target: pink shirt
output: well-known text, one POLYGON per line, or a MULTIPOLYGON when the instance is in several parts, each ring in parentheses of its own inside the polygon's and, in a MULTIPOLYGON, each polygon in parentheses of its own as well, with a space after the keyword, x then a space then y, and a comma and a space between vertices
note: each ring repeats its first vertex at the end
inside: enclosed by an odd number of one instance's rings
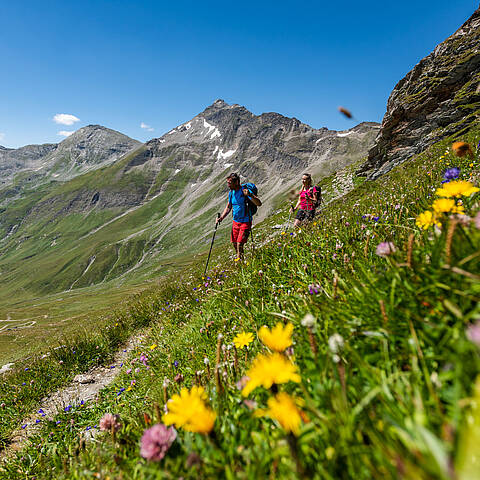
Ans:
POLYGON ((314 210, 315 208, 315 201, 313 200, 307 199, 306 195, 308 192, 310 197, 314 197, 314 193, 318 192, 317 191, 316 186, 312 188, 306 190, 302 189, 299 193, 300 199, 300 209, 308 211, 314 210))

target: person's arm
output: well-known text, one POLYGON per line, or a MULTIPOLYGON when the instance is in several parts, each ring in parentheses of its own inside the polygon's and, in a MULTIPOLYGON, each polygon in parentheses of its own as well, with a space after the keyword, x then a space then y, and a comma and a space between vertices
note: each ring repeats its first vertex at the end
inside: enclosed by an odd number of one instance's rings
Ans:
POLYGON ((299 199, 294 207, 292 204, 291 208, 292 214, 300 205, 300 199, 299 199))
POLYGON ((243 194, 246 196, 258 207, 262 205, 262 203, 260 199, 255 195, 247 189, 244 189, 243 194))
POLYGON ((232 204, 230 203, 228 203, 221 215, 216 219, 216 223, 220 223, 230 212, 232 209, 232 204))

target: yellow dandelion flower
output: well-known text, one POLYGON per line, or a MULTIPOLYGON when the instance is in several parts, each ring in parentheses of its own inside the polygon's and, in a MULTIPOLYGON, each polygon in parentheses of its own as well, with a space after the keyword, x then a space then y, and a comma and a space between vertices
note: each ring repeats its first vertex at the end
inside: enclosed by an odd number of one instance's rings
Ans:
POLYGON ((299 399, 296 399, 284 392, 280 392, 275 397, 269 398, 267 403, 269 408, 263 414, 278 421, 284 430, 289 433, 290 432, 297 436, 299 436, 302 417, 302 413, 297 406, 300 402, 299 399))
POLYGON ((436 194, 437 196, 450 198, 452 197, 469 196, 479 191, 480 189, 474 186, 472 182, 461 180, 455 180, 444 184, 441 188, 437 189, 436 194))
POLYGON ((291 381, 299 383, 301 378, 298 372, 298 367, 285 357, 279 353, 275 352, 267 355, 259 354, 254 360, 251 367, 246 374, 249 379, 242 391, 242 396, 247 396, 257 387, 262 386, 268 389, 274 384, 281 384, 291 381))
POLYGON ((469 166, 471 168, 475 167, 474 166, 474 163, 470 163, 469 166))
POLYGON ((456 205, 455 200, 448 198, 440 198, 433 201, 432 207, 435 213, 464 213, 464 209, 463 205, 456 205))
POLYGON ((283 352, 287 348, 292 345, 292 339, 293 325, 294 324, 290 323, 285 326, 279 322, 271 331, 265 326, 261 327, 258 333, 260 340, 269 348, 274 351, 283 352))
POLYGON ((158 345, 156 344, 152 344, 149 348, 151 349, 149 350, 155 350, 153 349, 157 348, 158 345))
POLYGON ((416 225, 421 228, 425 230, 429 228, 434 225, 435 225, 439 226, 440 224, 437 219, 435 215, 432 211, 426 210, 428 211, 422 212, 424 213, 419 214, 416 220, 416 225))
POLYGON ((240 258, 235 258, 234 261, 236 262, 240 261, 240 258))
POLYGON ((208 433, 212 430, 216 416, 215 412, 205 405, 205 401, 207 397, 205 390, 201 387, 194 386, 190 391, 186 388, 182 388, 179 394, 175 394, 167 403, 168 412, 161 418, 166 425, 175 425, 191 432, 202 433, 208 433))
POLYGON ((286 235, 286 232, 283 231, 282 233, 281 231, 281 235, 286 235))
POLYGON ((253 333, 249 332, 240 332, 233 340, 234 346, 238 349, 242 349, 246 346, 247 346, 253 341, 254 337, 253 333))

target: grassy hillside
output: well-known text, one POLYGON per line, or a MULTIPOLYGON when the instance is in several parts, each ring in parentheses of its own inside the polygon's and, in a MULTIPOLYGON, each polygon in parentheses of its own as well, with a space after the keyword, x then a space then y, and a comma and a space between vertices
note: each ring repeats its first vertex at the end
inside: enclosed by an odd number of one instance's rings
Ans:
MULTIPOLYGON (((256 250, 250 250, 245 264, 232 264, 224 248, 218 249, 209 277, 201 279, 201 265, 135 302, 108 319, 100 332, 74 341, 45 358, 36 360, 5 379, 0 391, 4 413, 0 427, 4 441, 29 408, 41 408, 41 396, 88 366, 102 361, 135 329, 150 325, 150 335, 123 369, 115 384, 105 389, 99 401, 72 406, 51 420, 38 416, 42 429, 23 450, 2 467, 3 478, 133 478, 359 478, 474 479, 480 421, 474 382, 480 372, 479 295, 480 263, 479 194, 471 189, 452 203, 435 203, 437 210, 451 210, 437 215, 435 225, 428 226, 428 215, 418 216, 434 205, 446 168, 460 167, 460 178, 478 183, 479 156, 458 158, 451 150, 449 138, 374 182, 362 182, 349 194, 329 204, 311 225, 300 230, 273 233, 271 227, 286 222, 285 210, 255 229, 256 250), (176 425, 176 439, 160 462, 142 458, 139 448, 144 431, 162 420, 176 425), (120 418, 108 431, 100 431, 100 419, 107 413, 119 414, 120 418), (248 348, 234 348, 233 342, 240 332, 252 333, 248 348), (182 388, 191 389, 194 384, 205 387, 206 395, 181 393, 184 400, 175 396, 182 388), (289 330, 270 334, 260 327, 279 325, 289 330), (162 415, 167 398, 170 416, 162 415), (471 216, 453 215, 452 208, 471 216), (44 371, 53 376, 38 380, 44 371)), ((480 131, 474 130, 461 138, 476 146, 480 138, 480 131)), ((149 457, 145 438, 143 456, 149 457)))

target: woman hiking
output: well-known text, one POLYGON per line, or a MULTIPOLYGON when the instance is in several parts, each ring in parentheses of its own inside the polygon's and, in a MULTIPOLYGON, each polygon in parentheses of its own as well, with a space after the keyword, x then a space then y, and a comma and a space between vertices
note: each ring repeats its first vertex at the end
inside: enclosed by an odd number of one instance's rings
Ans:
POLYGON ((306 173, 302 175, 302 187, 299 193, 299 198, 296 205, 291 207, 291 213, 298 208, 299 209, 295 217, 294 227, 299 227, 303 221, 311 221, 315 214, 315 210, 317 206, 321 201, 321 193, 319 187, 316 186, 312 187, 312 178, 310 174, 306 173))

